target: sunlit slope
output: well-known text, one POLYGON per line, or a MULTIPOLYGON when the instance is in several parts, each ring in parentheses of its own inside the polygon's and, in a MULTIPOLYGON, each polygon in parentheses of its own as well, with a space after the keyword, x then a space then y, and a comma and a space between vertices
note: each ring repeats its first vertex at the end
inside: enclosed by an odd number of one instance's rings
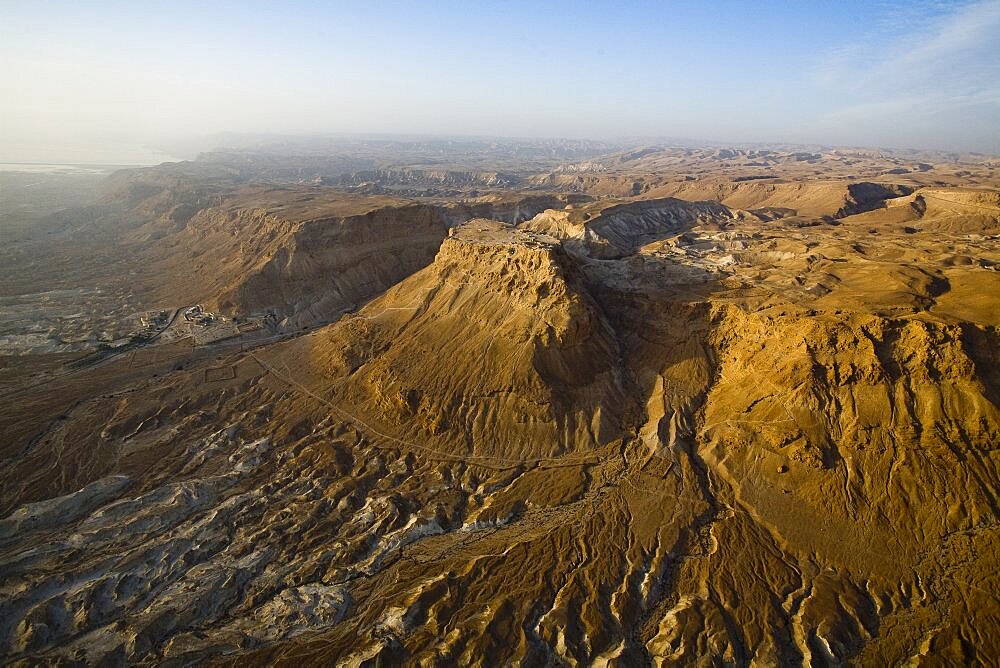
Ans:
POLYGON ((499 222, 473 220, 445 240, 433 264, 392 289, 353 316, 287 347, 273 362, 336 404, 360 412, 393 437, 434 449, 504 461, 553 456, 563 452, 588 449, 621 437, 623 413, 627 412, 627 380, 621 375, 620 354, 614 331, 590 296, 582 275, 555 239, 536 233, 518 231, 499 222))

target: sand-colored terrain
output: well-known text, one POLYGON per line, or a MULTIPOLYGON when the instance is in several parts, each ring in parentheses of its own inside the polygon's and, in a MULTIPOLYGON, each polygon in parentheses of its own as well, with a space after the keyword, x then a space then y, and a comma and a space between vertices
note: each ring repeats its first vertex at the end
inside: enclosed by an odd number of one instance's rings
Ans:
MULTIPOLYGON (((24 349, 5 358, 0 387, 0 652, 11 663, 157 663, 399 665, 994 664, 1000 656, 998 481, 1000 468, 1000 209, 995 160, 864 151, 641 148, 519 171, 507 161, 434 171, 410 165, 318 183, 221 184, 196 174, 150 189, 155 172, 117 180, 91 235, 122 240, 101 277, 131 265, 128 286, 136 314, 166 312, 144 339, 102 352, 24 349), (372 182, 382 190, 447 188, 421 197, 365 193, 372 182)), ((19 266, 38 267, 46 251, 23 244, 19 266)), ((34 294, 10 288, 10 304, 34 294)))

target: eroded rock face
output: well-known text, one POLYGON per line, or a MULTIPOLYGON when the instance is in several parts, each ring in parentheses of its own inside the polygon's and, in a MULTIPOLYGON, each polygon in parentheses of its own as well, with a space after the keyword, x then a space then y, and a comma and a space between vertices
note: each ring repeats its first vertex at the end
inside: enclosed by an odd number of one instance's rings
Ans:
POLYGON ((486 188, 511 187, 519 184, 522 180, 514 174, 492 171, 433 169, 407 168, 388 168, 357 172, 337 178, 334 182, 343 186, 379 186, 383 187, 432 186, 472 187, 486 188))
POLYGON ((273 364, 316 381, 324 397, 350 405, 386 433, 464 454, 501 460, 589 449, 621 437, 621 416, 630 408, 614 332, 589 293, 583 275, 555 238, 487 220, 474 220, 457 229, 444 241, 434 263, 326 332, 306 338, 282 352, 273 364), (452 370, 446 375, 435 371, 443 364, 452 370), (399 424, 407 425, 404 434, 397 434, 399 424))
POLYGON ((132 483, 127 476, 110 476, 95 481, 74 493, 25 505, 0 522, 0 538, 8 538, 39 530, 51 529, 79 518, 108 500, 113 499, 132 483))
POLYGON ((310 193, 281 206, 256 205, 253 197, 237 198, 234 204, 207 208, 199 212, 178 232, 146 251, 154 264, 168 274, 193 269, 205 278, 196 284, 168 282, 158 290, 168 299, 180 303, 198 303, 232 314, 274 313, 287 331, 329 321, 345 311, 353 309, 432 262, 450 227, 480 215, 516 223, 562 201, 552 196, 533 196, 456 204, 421 204, 390 198, 371 200, 344 195, 325 199, 310 193))
POLYGON ((525 222, 522 227, 547 233, 565 240, 567 247, 593 257, 605 259, 618 259, 632 254, 647 243, 678 233, 700 224, 724 227, 752 216, 746 212, 736 212, 714 202, 686 202, 671 198, 617 203, 604 201, 570 209, 546 211, 525 222))
MULTIPOLYGON (((302 337, 226 355, 82 401, 4 472, 10 515, 0 523, 0 652, 15 662, 327 663, 592 665, 898 663, 936 657, 959 664, 996 656, 998 409, 996 286, 989 239, 954 240, 953 255, 983 259, 942 268, 921 267, 921 246, 892 219, 877 244, 865 239, 875 211, 800 228, 722 206, 665 201, 574 206, 504 221, 476 219, 443 232, 431 260, 350 316, 302 337), (44 472, 54 498, 44 501, 34 480, 44 472), (208 382, 207 365, 231 371, 208 382)), ((282 270, 310 273, 290 255, 282 270)), ((428 230, 439 223, 426 209, 428 230)))
MULTIPOLYGON (((289 327, 325 320, 346 308, 362 303, 430 262, 447 231, 448 218, 440 208, 415 205, 411 207, 379 209, 362 215, 297 224, 287 235, 276 239, 275 247, 260 252, 253 250, 248 253, 253 263, 245 274, 233 276, 235 284, 223 290, 217 298, 221 309, 234 312, 258 313, 270 310, 290 319, 289 327)), ((269 235, 259 230, 250 234, 250 238, 265 238, 269 235)), ((205 225, 214 226, 218 221, 208 220, 205 225)))

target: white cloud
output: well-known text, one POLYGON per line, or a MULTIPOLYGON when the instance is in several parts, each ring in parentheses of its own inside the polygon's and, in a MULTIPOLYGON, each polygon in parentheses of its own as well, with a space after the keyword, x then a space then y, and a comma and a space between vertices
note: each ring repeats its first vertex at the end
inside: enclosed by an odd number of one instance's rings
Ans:
MULTIPOLYGON (((829 97, 841 103, 820 116, 814 124, 817 130, 834 133, 858 130, 860 124, 871 136, 911 137, 910 144, 975 141, 971 131, 1000 127, 1000 0, 990 0, 955 7, 943 14, 936 5, 925 13, 910 16, 889 40, 870 34, 867 39, 830 50, 812 72, 815 85, 829 97), (919 133, 925 133, 926 141, 920 142, 919 133)), ((1000 132, 994 132, 992 145, 976 146, 982 150, 995 151, 1000 147, 1000 132)))

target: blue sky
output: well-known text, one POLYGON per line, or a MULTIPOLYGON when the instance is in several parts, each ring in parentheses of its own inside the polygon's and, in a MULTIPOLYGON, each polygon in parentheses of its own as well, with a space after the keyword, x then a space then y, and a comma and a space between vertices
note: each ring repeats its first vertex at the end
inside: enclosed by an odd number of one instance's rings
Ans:
POLYGON ((151 142, 226 131, 283 133, 358 132, 614 138, 627 136, 954 149, 1000 153, 1000 0, 969 2, 522 2, 58 2, 6 0, 0 5, 0 161, 6 147, 29 153, 32 146, 105 145, 151 142))

